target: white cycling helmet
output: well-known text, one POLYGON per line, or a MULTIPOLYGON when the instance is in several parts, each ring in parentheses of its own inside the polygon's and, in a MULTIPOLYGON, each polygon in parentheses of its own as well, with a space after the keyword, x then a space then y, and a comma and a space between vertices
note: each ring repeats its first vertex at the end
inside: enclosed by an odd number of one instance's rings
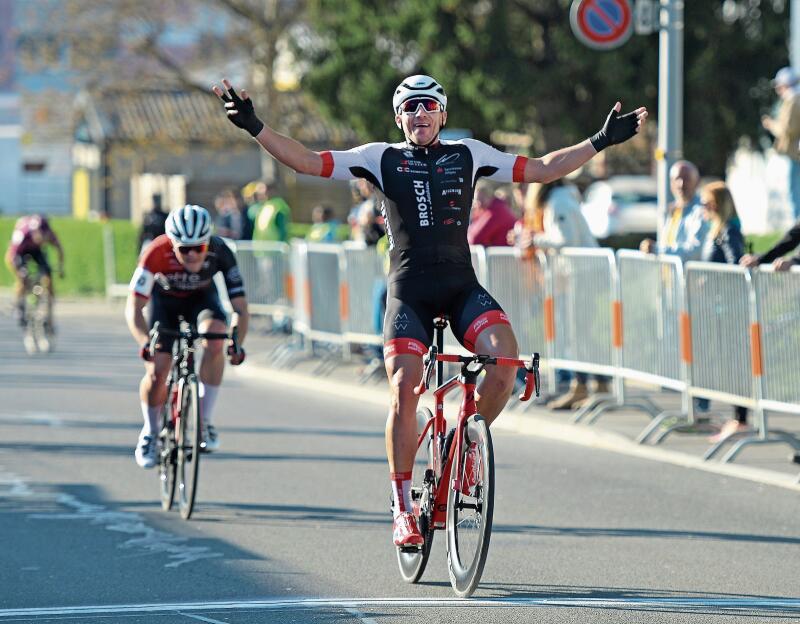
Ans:
POLYGON ((394 112, 398 113, 398 107, 406 100, 416 97, 428 97, 434 99, 439 102, 445 111, 447 107, 447 97, 443 88, 436 80, 429 76, 425 75, 413 75, 404 79, 396 89, 393 98, 392 103, 394 112))
POLYGON ((174 242, 181 245, 192 245, 207 242, 211 235, 211 220, 208 211, 200 206, 187 204, 182 208, 171 211, 166 220, 165 228, 167 236, 174 242))

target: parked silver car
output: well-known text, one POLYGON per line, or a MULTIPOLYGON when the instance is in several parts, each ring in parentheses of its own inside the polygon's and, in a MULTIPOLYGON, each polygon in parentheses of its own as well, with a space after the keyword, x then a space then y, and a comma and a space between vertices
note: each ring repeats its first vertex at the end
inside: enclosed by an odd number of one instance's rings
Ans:
POLYGON ((593 235, 600 240, 614 236, 630 234, 648 234, 654 236, 657 230, 657 185, 655 177, 636 175, 620 175, 601 181, 594 182, 587 187, 581 209, 593 235))

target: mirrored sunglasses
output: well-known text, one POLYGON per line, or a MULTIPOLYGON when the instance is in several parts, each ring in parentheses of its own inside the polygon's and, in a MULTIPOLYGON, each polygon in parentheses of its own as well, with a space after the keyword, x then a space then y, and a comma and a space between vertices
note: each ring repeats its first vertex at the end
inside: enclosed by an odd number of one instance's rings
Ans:
POLYGON ((440 102, 434 99, 428 98, 412 98, 401 103, 397 110, 401 113, 407 113, 411 114, 416 113, 419 107, 422 106, 425 111, 430 113, 435 112, 442 112, 444 109, 440 102))
POLYGON ((182 255, 186 255, 191 252, 195 252, 199 254, 205 252, 208 247, 208 243, 203 243, 195 245, 182 245, 177 247, 177 249, 182 255))

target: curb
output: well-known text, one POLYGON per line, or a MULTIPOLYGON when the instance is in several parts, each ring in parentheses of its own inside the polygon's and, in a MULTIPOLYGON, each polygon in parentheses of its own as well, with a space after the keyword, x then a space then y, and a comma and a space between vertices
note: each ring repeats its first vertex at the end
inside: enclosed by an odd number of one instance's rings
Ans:
MULTIPOLYGON (((800 485, 797 475, 781 473, 761 468, 705 461, 701 458, 681 452, 641 445, 619 434, 575 425, 554 423, 530 414, 523 416, 507 410, 492 426, 497 429, 588 447, 600 449, 625 455, 755 482, 800 492, 800 485)), ((316 377, 313 382, 315 390, 349 400, 358 399, 384 408, 388 406, 389 399, 386 391, 351 383, 336 382, 316 377)), ((308 390, 310 376, 299 372, 287 372, 248 362, 235 371, 234 376, 246 379, 255 379, 297 389, 308 390)))

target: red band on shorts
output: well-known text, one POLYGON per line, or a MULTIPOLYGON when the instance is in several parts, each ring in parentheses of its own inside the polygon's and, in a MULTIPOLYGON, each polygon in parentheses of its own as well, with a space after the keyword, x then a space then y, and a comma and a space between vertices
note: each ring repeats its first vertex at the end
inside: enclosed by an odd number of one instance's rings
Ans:
POLYGON ((513 167, 513 182, 517 183, 524 182, 524 173, 528 158, 523 156, 517 156, 516 160, 513 167))
POLYGON ((323 164, 321 173, 321 177, 327 178, 331 176, 334 168, 334 163, 332 154, 328 151, 324 151, 320 153, 322 160, 323 164))
POLYGON ((464 346, 474 353, 474 344, 479 334, 484 330, 494 325, 511 325, 507 316, 502 310, 491 310, 477 317, 471 324, 464 336, 464 346))
POLYGON ((409 338, 398 338, 387 341, 384 345, 384 359, 398 355, 414 355, 422 357, 427 353, 428 349, 421 341, 409 338))
POLYGON ((394 481, 401 481, 408 480, 412 478, 412 472, 404 472, 400 473, 390 473, 390 478, 394 481))

